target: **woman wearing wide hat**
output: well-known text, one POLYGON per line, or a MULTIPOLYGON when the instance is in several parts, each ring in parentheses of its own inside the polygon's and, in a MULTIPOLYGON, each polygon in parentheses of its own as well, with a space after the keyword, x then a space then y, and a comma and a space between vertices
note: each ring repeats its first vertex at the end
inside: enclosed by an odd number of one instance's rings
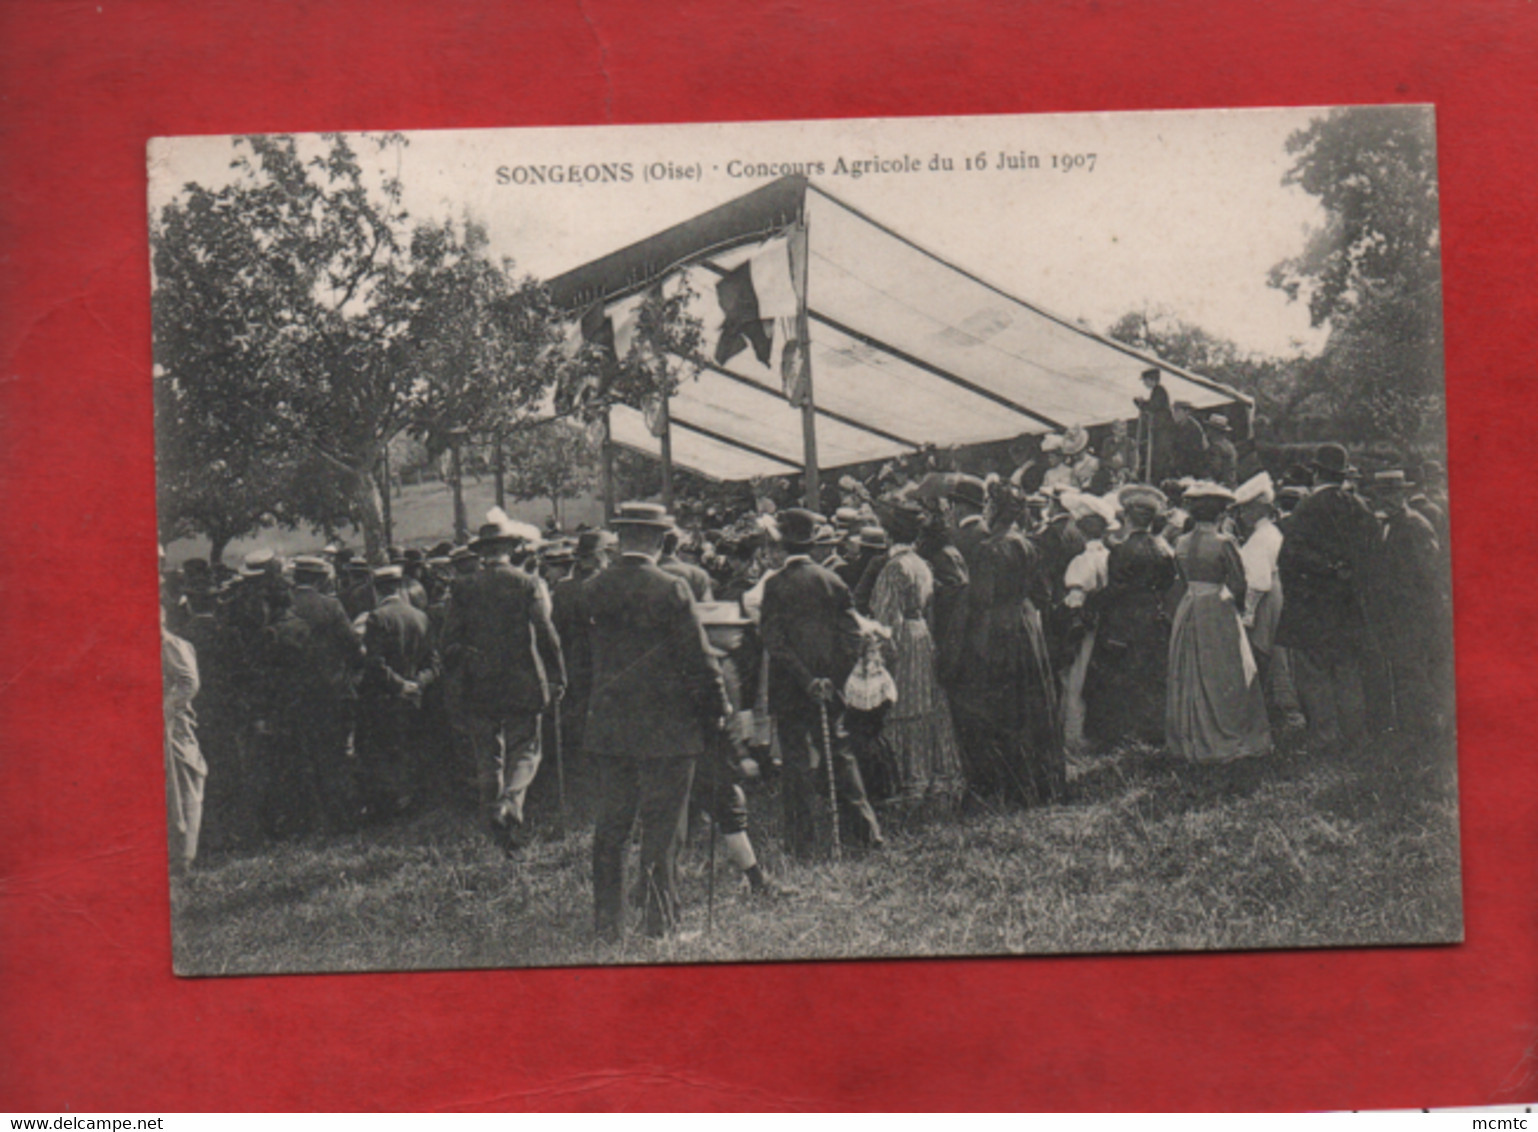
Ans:
POLYGON ((1234 494, 1220 485, 1201 481, 1186 488, 1183 499, 1194 520, 1194 529, 1177 540, 1174 557, 1184 593, 1174 614, 1170 639, 1166 708, 1166 740, 1171 753, 1194 762, 1220 762, 1269 753, 1272 744, 1261 680, 1240 618, 1246 595, 1245 573, 1237 543, 1218 530, 1218 521, 1234 500, 1234 494))

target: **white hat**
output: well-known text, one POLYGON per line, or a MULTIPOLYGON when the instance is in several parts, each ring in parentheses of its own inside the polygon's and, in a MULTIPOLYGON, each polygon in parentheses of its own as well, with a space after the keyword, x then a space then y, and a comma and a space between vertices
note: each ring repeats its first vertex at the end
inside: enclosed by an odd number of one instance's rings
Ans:
POLYGON ((1063 438, 1060 434, 1052 433, 1042 438, 1041 447, 1042 452, 1060 451, 1063 447, 1063 438))
POLYGON ((1061 502, 1074 519, 1095 515, 1104 520, 1108 527, 1113 529, 1118 526, 1116 502, 1112 499, 1081 492, 1069 492, 1062 495, 1061 502))
POLYGON ((1073 456, 1081 452, 1088 446, 1089 438, 1087 431, 1082 425, 1075 424, 1069 427, 1063 436, 1063 449, 1066 455, 1073 456))
POLYGON ((1209 481, 1197 481, 1186 487, 1183 493, 1183 500, 1188 501, 1203 498, 1212 498, 1219 499, 1231 504, 1235 501, 1234 493, 1222 485, 1209 481))
POLYGON ((1263 470, 1239 486, 1235 493, 1235 503, 1242 504, 1257 500, 1266 504, 1274 503, 1276 497, 1274 484, 1269 472, 1263 470))

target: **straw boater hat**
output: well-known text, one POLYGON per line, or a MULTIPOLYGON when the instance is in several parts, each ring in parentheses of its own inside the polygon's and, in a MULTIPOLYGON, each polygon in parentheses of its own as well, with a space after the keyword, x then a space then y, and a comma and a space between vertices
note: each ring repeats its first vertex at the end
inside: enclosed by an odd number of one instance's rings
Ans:
POLYGON ((1209 481, 1198 481, 1185 488, 1183 498, 1187 503, 1200 499, 1219 499, 1231 504, 1235 501, 1235 494, 1227 488, 1217 483, 1209 481))
POLYGON ((1072 456, 1079 454, 1088 446, 1089 438, 1087 431, 1083 426, 1076 424, 1068 428, 1063 435, 1063 450, 1065 455, 1072 456))
POLYGON ((1239 505, 1255 501, 1271 504, 1275 502, 1276 495, 1275 487, 1269 472, 1262 470, 1239 487, 1234 494, 1234 502, 1239 505))
POLYGON ((267 548, 262 548, 249 553, 244 557, 240 571, 241 576, 249 578, 261 576, 271 571, 274 563, 278 561, 273 551, 267 548))
POLYGON ((1152 485, 1133 483, 1124 486, 1117 491, 1117 500, 1124 511, 1135 506, 1143 506, 1160 513, 1168 508, 1168 500, 1164 493, 1152 485))
POLYGON ((828 546, 837 545, 842 539, 842 534, 830 524, 822 523, 817 526, 814 533, 813 544, 819 546, 828 546))
POLYGON ((1043 437, 1041 444, 1041 451, 1044 453, 1055 451, 1061 451, 1063 447, 1063 438, 1062 434, 1052 433, 1043 437))
POLYGON ((296 581, 301 578, 321 580, 330 577, 332 573, 332 567, 324 558, 315 556, 300 556, 292 559, 293 573, 296 581))
POLYGON ((1386 489, 1408 489, 1416 486, 1408 477, 1406 472, 1400 468, 1375 472, 1373 479, 1373 486, 1375 490, 1386 489))
POLYGON ((889 541, 886 530, 878 525, 867 525, 861 529, 857 537, 857 543, 862 549, 883 550, 889 549, 889 541))
POLYGON ((620 505, 616 514, 610 521, 610 526, 621 527, 646 527, 659 530, 668 530, 674 527, 673 519, 662 505, 642 502, 627 502, 620 505))

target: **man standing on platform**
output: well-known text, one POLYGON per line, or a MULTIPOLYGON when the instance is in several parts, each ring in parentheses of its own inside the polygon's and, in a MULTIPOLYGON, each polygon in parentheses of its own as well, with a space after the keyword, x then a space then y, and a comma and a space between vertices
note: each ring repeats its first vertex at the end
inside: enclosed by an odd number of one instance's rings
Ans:
POLYGON ((678 920, 677 857, 685 833, 689 797, 698 758, 705 753, 707 733, 722 728, 731 712, 719 668, 709 649, 687 582, 655 564, 672 521, 659 505, 624 503, 613 522, 619 537, 619 561, 583 585, 592 651, 592 692, 584 739, 597 771, 598 809, 593 842, 595 931, 601 939, 618 940, 624 925, 624 851, 638 816, 642 831, 641 856, 645 935, 659 939, 675 928, 678 920))
POLYGON ((1141 378, 1146 394, 1141 398, 1133 398, 1140 411, 1140 433, 1141 451, 1135 466, 1131 469, 1134 479, 1141 471, 1143 482, 1157 484, 1170 475, 1172 438, 1174 428, 1169 397, 1161 382, 1162 375, 1158 367, 1142 371, 1141 378))
POLYGON ((776 719, 784 763, 785 834, 789 851, 806 857, 814 842, 812 816, 818 807, 826 806, 827 772, 823 759, 832 754, 839 798, 859 826, 859 839, 873 847, 883 844, 879 823, 868 801, 857 763, 842 734, 840 690, 856 659, 859 636, 850 591, 836 575, 813 562, 809 554, 821 516, 800 508, 780 512, 778 526, 787 557, 782 568, 766 580, 761 617, 765 644, 770 660, 769 709, 776 719))
POLYGON ((540 717, 552 701, 559 702, 565 691, 566 675, 560 642, 553 627, 548 597, 542 582, 512 564, 511 554, 527 538, 496 508, 471 545, 482 560, 482 569, 455 582, 445 622, 443 642, 444 661, 457 678, 460 713, 455 726, 469 739, 474 757, 480 801, 493 836, 511 856, 527 843, 524 816, 524 797, 541 764, 540 717))

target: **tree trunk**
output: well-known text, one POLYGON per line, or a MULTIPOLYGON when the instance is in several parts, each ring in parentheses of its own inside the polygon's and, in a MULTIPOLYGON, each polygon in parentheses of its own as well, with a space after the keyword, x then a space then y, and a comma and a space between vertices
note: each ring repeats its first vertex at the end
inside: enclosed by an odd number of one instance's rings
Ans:
POLYGON ((463 494, 463 482, 461 447, 458 436, 453 439, 451 451, 453 516, 456 543, 465 543, 468 539, 468 523, 463 494))
POLYGON ((373 458, 351 470, 351 489, 354 517, 363 534, 365 555, 369 564, 377 566, 386 564, 386 550, 387 546, 378 487, 373 474, 373 458))
POLYGON ((384 538, 387 544, 393 544, 394 540, 391 492, 391 478, 388 455, 379 462, 379 469, 381 480, 381 488, 380 495, 382 506, 382 517, 384 538))
POLYGON ((503 435, 500 428, 494 433, 495 477, 495 502, 497 507, 505 509, 505 477, 506 471, 503 435))
POLYGON ((210 533, 209 563, 211 567, 218 567, 222 562, 222 558, 230 540, 228 536, 222 533, 210 533))

